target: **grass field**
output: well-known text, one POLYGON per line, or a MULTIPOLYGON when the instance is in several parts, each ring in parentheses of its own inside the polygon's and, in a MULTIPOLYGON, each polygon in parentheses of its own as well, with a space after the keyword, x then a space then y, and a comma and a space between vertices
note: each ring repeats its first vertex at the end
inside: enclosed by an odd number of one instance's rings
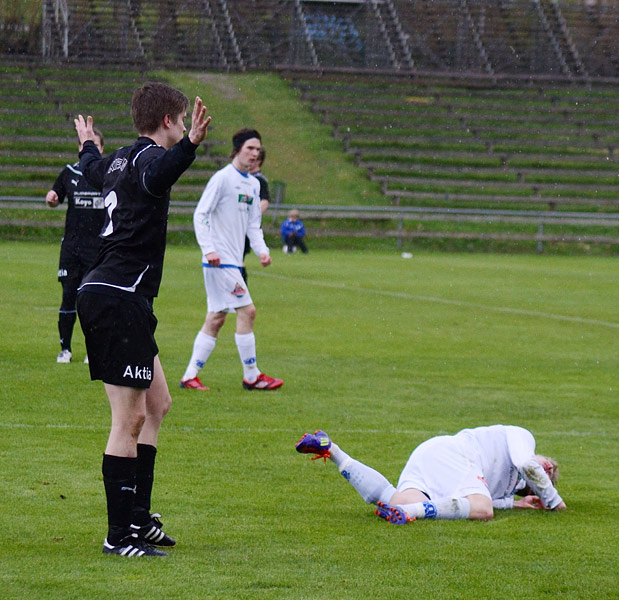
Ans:
POLYGON ((418 253, 411 260, 386 252, 311 251, 308 256, 274 255, 273 266, 261 270, 254 256, 248 263, 251 291, 258 307, 257 334, 259 367, 287 382, 280 391, 262 395, 243 391, 231 322, 226 325, 203 377, 215 390, 206 394, 177 388, 205 309, 198 249, 169 247, 161 294, 156 303, 160 352, 174 401, 160 439, 154 506, 178 544, 167 559, 125 560, 100 554, 106 523, 100 468, 110 417, 101 382, 89 382, 81 333, 75 332, 73 364, 58 366, 56 321, 61 289, 56 280, 58 244, 0 242, 2 265, 0 363, 0 523, 2 534, 0 589, 5 600, 131 598, 196 599, 613 598, 619 595, 617 551, 618 461, 619 270, 614 258, 418 253), (563 466, 559 489, 569 508, 566 512, 500 511, 492 522, 420 522, 397 528, 377 518, 331 465, 314 462, 294 452, 294 444, 303 432, 323 427, 346 451, 396 480, 412 448, 431 434, 491 423, 520 424, 535 433, 539 450, 557 458, 563 466))

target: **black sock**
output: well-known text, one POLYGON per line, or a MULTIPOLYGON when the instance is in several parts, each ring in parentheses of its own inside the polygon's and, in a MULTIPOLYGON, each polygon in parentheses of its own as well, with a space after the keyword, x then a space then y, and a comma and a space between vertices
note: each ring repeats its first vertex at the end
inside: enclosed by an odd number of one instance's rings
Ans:
POLYGON ((154 469, 157 450, 155 446, 144 444, 138 444, 137 449, 138 453, 136 475, 136 493, 133 508, 132 523, 138 525, 144 525, 150 521, 151 496, 154 478, 154 469))
POLYGON ((136 487, 136 474, 137 458, 120 457, 104 454, 102 468, 107 503, 108 525, 108 542, 114 546, 130 533, 131 519, 136 487))
POLYGON ((76 312, 60 312, 59 314, 58 327, 60 338, 61 350, 71 350, 72 335, 76 318, 76 312))

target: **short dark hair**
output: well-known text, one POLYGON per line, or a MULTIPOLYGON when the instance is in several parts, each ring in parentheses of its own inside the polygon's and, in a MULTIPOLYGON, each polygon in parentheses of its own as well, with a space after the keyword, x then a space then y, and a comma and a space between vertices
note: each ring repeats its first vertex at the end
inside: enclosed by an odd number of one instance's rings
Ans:
POLYGON ((147 82, 133 93, 131 105, 131 113, 134 125, 138 132, 147 134, 153 133, 158 129, 166 114, 170 114, 174 119, 186 111, 189 105, 189 100, 182 92, 165 84, 157 82, 147 82))
POLYGON ((232 139, 233 149, 230 155, 231 160, 236 156, 243 146, 246 141, 250 139, 256 138, 261 141, 261 137, 259 132, 257 130, 249 128, 243 128, 238 131, 233 135, 232 139))

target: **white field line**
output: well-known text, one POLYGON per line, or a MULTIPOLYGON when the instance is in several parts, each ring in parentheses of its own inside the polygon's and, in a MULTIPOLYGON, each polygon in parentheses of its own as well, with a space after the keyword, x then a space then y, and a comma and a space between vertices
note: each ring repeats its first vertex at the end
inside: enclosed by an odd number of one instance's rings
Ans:
POLYGON ((619 323, 581 317, 555 314, 546 312, 480 304, 476 303, 442 298, 382 290, 378 290, 329 282, 319 282, 313 280, 259 272, 252 272, 253 275, 302 283, 319 287, 339 289, 356 293, 365 293, 397 298, 464 307, 524 316, 583 324, 614 328, 619 328, 619 323))
MULTIPOLYGON (((164 428, 171 433, 175 432, 192 433, 196 434, 205 433, 237 434, 242 433, 265 434, 276 433, 298 438, 301 434, 298 430, 293 431, 289 429, 241 427, 237 428, 231 427, 168 426, 164 424, 164 428)), ((7 429, 48 430, 91 431, 109 431, 109 425, 80 425, 65 423, 33 424, 0 422, 0 428, 7 429)), ((418 430, 400 429, 387 431, 375 429, 338 429, 338 435, 367 434, 372 435, 381 434, 416 436, 451 435, 456 431, 434 430, 418 430)), ((610 432, 600 431, 547 431, 543 432, 535 430, 535 434, 540 436, 561 437, 603 437, 615 438, 619 434, 615 431, 610 432)))

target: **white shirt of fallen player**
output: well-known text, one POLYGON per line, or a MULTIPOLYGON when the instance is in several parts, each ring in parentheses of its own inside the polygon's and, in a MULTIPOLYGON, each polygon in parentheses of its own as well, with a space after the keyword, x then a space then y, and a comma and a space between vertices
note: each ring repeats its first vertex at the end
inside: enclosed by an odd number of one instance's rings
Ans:
POLYGON ((239 171, 231 163, 212 176, 207 185, 194 212, 194 227, 197 240, 204 256, 215 251, 219 254, 222 266, 242 266, 245 235, 249 238, 251 247, 256 255, 269 254, 269 250, 266 245, 261 227, 261 216, 259 192, 259 181, 252 175, 239 171))
POLYGON ((495 508, 512 508, 514 493, 526 484, 538 495, 545 506, 552 509, 561 504, 562 500, 535 454, 535 439, 529 431, 521 427, 513 426, 494 425, 463 430, 452 436, 437 436, 422 443, 414 450, 402 472, 397 487, 399 492, 412 488, 422 490, 432 498, 463 497, 473 494, 481 494, 491 499, 495 508))

